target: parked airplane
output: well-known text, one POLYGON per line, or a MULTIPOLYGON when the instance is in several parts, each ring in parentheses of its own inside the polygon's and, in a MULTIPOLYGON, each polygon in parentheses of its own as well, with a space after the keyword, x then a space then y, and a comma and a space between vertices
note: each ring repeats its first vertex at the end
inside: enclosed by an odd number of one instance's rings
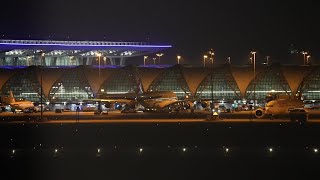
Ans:
POLYGON ((178 111, 181 109, 189 109, 191 106, 190 102, 186 100, 178 100, 178 99, 175 93, 171 91, 157 91, 153 92, 147 92, 142 94, 138 96, 137 101, 139 103, 143 106, 144 106, 147 111, 162 111, 167 112, 174 111, 178 111))
MULTIPOLYGON (((156 91, 152 92, 147 92, 139 94, 132 93, 118 94, 99 94, 97 99, 92 99, 84 100, 84 102, 87 101, 94 101, 99 103, 99 105, 104 104, 106 108, 110 108, 112 104, 116 104, 115 109, 120 109, 124 110, 135 109, 136 105, 138 104, 142 105, 145 109, 146 110, 153 111, 157 111, 168 110, 168 111, 176 109, 179 107, 183 106, 187 108, 188 108, 188 104, 184 101, 178 99, 175 93, 171 91, 156 91)), ((99 112, 99 108, 98 106, 98 110, 99 112)))
POLYGON ((24 111, 28 109, 28 110, 30 109, 34 110, 35 106, 34 105, 31 101, 24 101, 26 100, 20 101, 16 101, 16 100, 13 95, 12 91, 11 90, 9 96, 5 97, 3 96, 1 97, 1 101, 3 105, 2 106, 2 111, 6 110, 5 109, 4 105, 10 105, 12 112, 16 112, 16 110, 19 110, 24 111))
POLYGON ((296 98, 288 97, 286 98, 277 98, 274 100, 269 101, 264 108, 259 108, 256 110, 255 111, 255 115, 257 118, 261 118, 266 116, 270 116, 271 120, 272 119, 274 115, 285 115, 289 114, 290 111, 296 109, 294 110, 300 109, 300 112, 306 112, 306 110, 304 107, 304 103, 303 101, 296 98))

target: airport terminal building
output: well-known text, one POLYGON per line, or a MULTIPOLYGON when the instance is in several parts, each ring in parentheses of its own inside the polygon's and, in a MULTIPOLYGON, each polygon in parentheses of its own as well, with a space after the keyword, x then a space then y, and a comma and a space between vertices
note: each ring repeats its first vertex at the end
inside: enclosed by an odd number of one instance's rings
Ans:
POLYGON ((304 100, 320 100, 320 66, 302 65, 282 65, 278 64, 257 66, 254 73, 252 65, 236 65, 228 64, 211 67, 197 67, 185 65, 145 65, 135 66, 123 64, 126 59, 132 56, 141 56, 158 52, 170 47, 170 45, 152 45, 144 43, 116 42, 46 41, 0 40, 0 89, 1 95, 7 95, 11 89, 16 98, 23 98, 35 102, 40 102, 41 97, 46 104, 73 103, 80 102, 84 99, 96 98, 99 92, 111 94, 138 93, 156 91, 172 91, 176 93, 179 99, 212 100, 216 102, 231 102, 235 104, 252 103, 254 99, 259 103, 264 101, 267 94, 276 93, 291 95, 301 94, 304 100), (103 59, 111 60, 108 66, 103 59), (98 58, 96 53, 100 53, 98 58))

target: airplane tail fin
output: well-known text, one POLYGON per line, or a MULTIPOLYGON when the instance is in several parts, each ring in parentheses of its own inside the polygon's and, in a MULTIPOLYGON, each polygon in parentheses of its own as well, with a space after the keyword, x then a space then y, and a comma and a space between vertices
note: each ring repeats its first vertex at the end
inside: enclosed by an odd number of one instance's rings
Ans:
POLYGON ((10 93, 9 96, 10 98, 14 98, 13 93, 12 91, 8 92, 10 93))
POLYGON ((7 103, 8 104, 16 102, 15 101, 12 91, 10 91, 10 93, 8 97, 3 97, 1 98, 2 102, 7 103))

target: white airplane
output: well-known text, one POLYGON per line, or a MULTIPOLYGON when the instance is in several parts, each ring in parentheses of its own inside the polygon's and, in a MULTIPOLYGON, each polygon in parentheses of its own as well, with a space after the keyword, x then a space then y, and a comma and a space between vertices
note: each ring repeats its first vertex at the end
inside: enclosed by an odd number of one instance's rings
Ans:
POLYGON ((292 98, 289 97, 285 98, 278 98, 274 100, 269 101, 266 105, 265 108, 259 108, 256 110, 255 111, 255 117, 257 118, 261 118, 266 116, 270 116, 271 120, 272 119, 274 115, 288 115, 290 111, 294 110, 298 110, 301 112, 307 112, 307 111, 304 107, 304 102, 296 98, 292 98))
POLYGON ((142 94, 138 96, 137 101, 139 103, 143 106, 144 106, 146 110, 153 111, 160 111, 169 112, 173 110, 179 111, 181 109, 189 109, 191 106, 190 102, 186 100, 178 100, 178 99, 175 93, 171 91, 155 91, 153 92, 147 92, 142 94))
POLYGON ((133 109, 135 109, 135 106, 138 104, 142 105, 146 110, 153 111, 171 110, 183 106, 188 107, 188 104, 184 103, 186 102, 178 99, 175 93, 171 91, 155 91, 153 92, 147 92, 139 94, 132 93, 118 94, 98 94, 98 98, 96 99, 92 99, 84 100, 84 102, 88 101, 92 101, 100 103, 98 106, 102 104, 104 104, 106 108, 110 108, 112 104, 116 104, 115 109, 122 109, 123 111, 133 109))
MULTIPOLYGON (((30 101, 24 101, 26 100, 20 101, 16 101, 16 100, 13 95, 12 91, 10 91, 10 93, 8 97, 3 97, 2 95, 1 100, 1 102, 6 105, 10 105, 10 106, 12 110, 12 112, 16 112, 16 110, 19 110, 24 111, 28 109, 33 109, 35 108, 34 104, 30 101)), ((4 109, 4 107, 1 108, 4 109)))

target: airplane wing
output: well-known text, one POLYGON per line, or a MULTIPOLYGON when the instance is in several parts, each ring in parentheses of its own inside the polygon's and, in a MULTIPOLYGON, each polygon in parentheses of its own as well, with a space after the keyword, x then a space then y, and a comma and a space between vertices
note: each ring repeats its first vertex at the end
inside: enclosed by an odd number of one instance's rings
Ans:
POLYGON ((110 108, 110 106, 111 104, 116 105, 116 103, 120 103, 121 105, 118 107, 116 108, 121 108, 123 104, 131 104, 129 103, 133 101, 132 100, 122 99, 108 99, 102 98, 104 99, 97 98, 95 99, 86 99, 82 101, 85 103, 94 103, 98 102, 99 103, 98 107, 98 111, 101 111, 102 113, 101 105, 104 104, 106 108, 110 108))
POLYGON ((166 101, 161 101, 154 103, 154 107, 159 108, 164 108, 170 106, 181 106, 181 107, 187 104, 187 102, 183 100, 173 100, 175 101, 169 100, 164 100, 166 101))
POLYGON ((117 103, 127 103, 131 102, 131 100, 125 99, 86 99, 82 101, 85 102, 102 102, 117 103))

